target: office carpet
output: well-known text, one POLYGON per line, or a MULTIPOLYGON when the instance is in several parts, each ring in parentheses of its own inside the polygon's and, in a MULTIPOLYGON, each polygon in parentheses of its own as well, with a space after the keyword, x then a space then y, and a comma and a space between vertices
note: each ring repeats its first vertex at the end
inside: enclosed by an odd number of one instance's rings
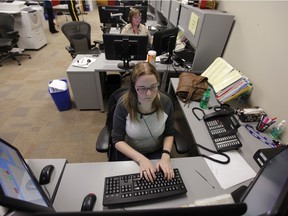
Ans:
MULTIPOLYGON (((96 153, 95 146, 96 140, 101 129, 104 126, 106 118, 106 112, 103 113, 97 110, 83 111, 77 110, 74 103, 71 110, 59 112, 48 91, 48 82, 54 79, 67 78, 66 70, 71 63, 72 59, 70 55, 64 47, 68 45, 68 41, 61 31, 61 26, 66 22, 66 17, 63 15, 57 17, 58 26, 55 28, 60 32, 55 34, 51 34, 48 29, 48 23, 46 22, 44 27, 48 42, 46 46, 36 51, 28 50, 24 52, 31 54, 32 59, 21 57, 22 66, 18 66, 14 61, 5 61, 0 69, 0 137, 18 148, 25 158, 65 158, 70 162, 86 162, 107 161, 106 153, 96 153)), ((102 33, 99 20, 98 11, 95 10, 78 17, 91 24, 92 32, 92 40, 102 40, 102 33)), ((188 136, 187 140, 191 143, 190 130, 185 122, 183 115, 182 116, 179 106, 175 113, 176 127, 182 128, 180 132, 184 132, 188 136)), ((105 108, 107 105, 108 97, 104 96, 105 108)), ((174 148, 172 154, 175 158, 183 155, 176 155, 174 148)), ((73 101, 73 94, 69 86, 72 103, 73 101)), ((72 20, 68 15, 68 21, 72 20)), ((125 85, 125 79, 122 85, 125 85)))
MULTIPOLYGON (((51 34, 48 29, 48 23, 45 22, 45 31, 48 41, 47 45, 36 51, 28 50, 24 52, 31 54, 32 60, 25 57, 20 57, 22 65, 18 66, 16 62, 12 61, 5 61, 0 69, 0 137, 18 148, 25 158, 67 158, 69 162, 84 162, 107 161, 106 154, 96 152, 95 147, 96 139, 105 122, 106 114, 97 110, 89 111, 81 111, 77 110, 74 103, 72 109, 67 111, 59 112, 48 91, 48 82, 54 79, 67 78, 66 70, 70 64, 72 59, 64 47, 68 45, 68 41, 61 31, 61 27, 66 21, 66 17, 64 15, 57 18, 59 26, 55 26, 59 33, 51 34)), ((100 27, 98 12, 95 10, 83 15, 84 20, 90 23, 92 27, 92 40, 102 40, 102 33, 100 27)), ((70 87, 71 98, 73 102, 73 95, 70 87)), ((69 16, 67 21, 72 21, 69 16)), ((81 16, 78 17, 82 20, 81 16)))

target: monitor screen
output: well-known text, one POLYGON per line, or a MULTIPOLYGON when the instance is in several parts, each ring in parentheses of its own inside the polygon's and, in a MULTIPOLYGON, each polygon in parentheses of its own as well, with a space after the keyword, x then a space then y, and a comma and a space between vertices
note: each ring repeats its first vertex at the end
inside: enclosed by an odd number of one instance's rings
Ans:
POLYGON ((125 13, 125 7, 123 6, 119 6, 113 5, 115 6, 98 6, 99 15, 100 19, 100 23, 107 24, 112 24, 123 23, 123 22, 119 17, 114 15, 121 14, 122 14, 122 19, 125 13))
POLYGON ((147 6, 132 6, 128 5, 126 6, 125 7, 125 13, 123 17, 123 19, 127 22, 129 22, 128 17, 129 17, 129 13, 131 9, 132 8, 136 8, 140 11, 142 16, 141 21, 141 23, 145 24, 147 20, 147 6))
POLYGON ((247 204, 248 209, 245 215, 287 215, 288 213, 288 173, 287 169, 288 159, 288 149, 286 146, 282 151, 265 163, 247 190, 243 197, 242 201, 247 204))
POLYGON ((44 193, 42 189, 34 175, 17 149, 2 139, 0 137, 0 184, 1 182, 0 191, 0 205, 13 209, 17 210, 21 210, 33 212, 37 212, 54 211, 48 199, 44 193))
MULTIPOLYGON (((172 53, 175 48, 176 44, 177 37, 178 33, 178 27, 173 28, 167 29, 160 31, 159 31, 154 34, 152 48, 154 50, 157 52, 157 56, 161 55, 165 53, 169 53, 169 56, 171 58, 172 53)), ((169 57, 168 59, 165 61, 169 60, 170 61, 169 57)), ((168 62, 166 63, 170 63, 172 62, 168 62)))
POLYGON ((130 66, 130 68, 134 66, 131 63, 129 66, 129 62, 133 60, 146 60, 147 54, 148 36, 140 35, 134 35, 114 34, 103 34, 103 39, 105 50, 105 55, 107 60, 122 60, 123 62, 123 66, 122 63, 118 65, 118 67, 126 69, 130 66))

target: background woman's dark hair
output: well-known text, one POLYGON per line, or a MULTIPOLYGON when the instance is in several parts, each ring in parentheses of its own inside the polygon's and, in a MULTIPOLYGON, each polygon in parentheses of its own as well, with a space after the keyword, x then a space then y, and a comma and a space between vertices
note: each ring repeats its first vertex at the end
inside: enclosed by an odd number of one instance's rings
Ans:
MULTIPOLYGON (((151 64, 147 62, 140 62, 135 65, 135 66, 130 76, 130 87, 128 91, 124 94, 122 98, 122 102, 125 106, 129 113, 131 117, 132 122, 133 121, 137 120, 138 104, 139 104, 138 100, 138 96, 135 88, 135 84, 137 80, 140 76, 147 75, 154 75, 158 81, 156 82, 160 82, 160 76, 155 67, 151 64)), ((161 104, 160 102, 160 98, 159 93, 154 100, 152 104, 152 109, 158 111, 162 110, 161 104)))

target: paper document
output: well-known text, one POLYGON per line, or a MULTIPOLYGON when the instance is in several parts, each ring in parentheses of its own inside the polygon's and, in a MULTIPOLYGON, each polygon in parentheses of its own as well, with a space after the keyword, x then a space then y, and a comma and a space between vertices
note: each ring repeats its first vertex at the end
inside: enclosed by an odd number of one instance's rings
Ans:
POLYGON ((73 63, 73 66, 84 68, 88 68, 92 63, 96 61, 96 58, 88 57, 84 57, 78 60, 73 63))
POLYGON ((237 97, 242 96, 240 95, 252 88, 250 87, 249 86, 249 82, 248 78, 241 73, 236 69, 234 68, 222 58, 218 56, 213 62, 201 75, 207 77, 209 82, 212 86, 216 94, 217 99, 221 102, 219 103, 224 103, 237 97))
POLYGON ((214 89, 216 93, 217 93, 225 88, 230 85, 241 79, 243 76, 236 70, 232 70, 227 76, 223 77, 221 81, 217 81, 213 86, 214 89))
MULTIPOLYGON (((228 164, 221 164, 217 163, 205 158, 205 160, 207 164, 222 188, 225 189, 229 188, 245 181, 255 177, 256 173, 241 156, 237 151, 228 151, 230 152, 225 152, 230 158, 230 163, 228 164)), ((213 158, 221 160, 223 159, 223 156, 219 155, 212 155, 213 158)))
POLYGON ((213 61, 213 63, 200 75, 207 77, 210 84, 214 86, 219 81, 234 69, 231 65, 226 62, 223 58, 219 57, 213 61))
POLYGON ((197 14, 196 16, 196 14, 192 12, 191 14, 188 28, 191 33, 195 36, 196 31, 198 23, 199 18, 197 14))

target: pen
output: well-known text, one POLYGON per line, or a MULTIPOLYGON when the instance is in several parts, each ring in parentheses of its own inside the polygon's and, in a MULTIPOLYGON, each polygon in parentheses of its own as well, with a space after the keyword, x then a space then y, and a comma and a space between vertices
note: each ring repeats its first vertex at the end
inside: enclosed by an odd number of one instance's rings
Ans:
POLYGON ((202 175, 199 171, 195 170, 195 171, 199 176, 200 174, 200 178, 201 177, 214 189, 216 188, 202 175))

